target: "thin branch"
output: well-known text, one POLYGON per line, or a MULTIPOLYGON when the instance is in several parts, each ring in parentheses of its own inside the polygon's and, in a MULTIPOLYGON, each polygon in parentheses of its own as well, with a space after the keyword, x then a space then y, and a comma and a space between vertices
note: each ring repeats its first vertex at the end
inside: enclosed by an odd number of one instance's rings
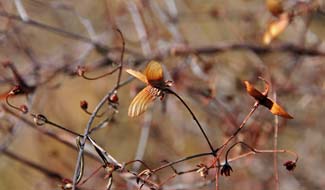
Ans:
POLYGON ((123 34, 120 29, 116 28, 116 30, 119 34, 122 41, 122 49, 120 59, 120 66, 118 76, 117 83, 116 87, 117 85, 117 89, 120 85, 121 77, 122 76, 123 64, 124 60, 123 62, 124 57, 125 47, 125 42, 123 34))
POLYGON ((178 29, 177 25, 174 24, 176 23, 171 22, 171 21, 164 11, 161 9, 157 1, 149 1, 149 4, 154 13, 155 13, 160 21, 165 25, 167 29, 171 34, 176 42, 180 42, 184 41, 184 40, 178 29))
POLYGON ((257 103, 256 101, 252 109, 251 110, 244 119, 240 126, 239 127, 232 135, 232 136, 227 139, 225 143, 223 143, 219 149, 221 149, 227 146, 227 145, 241 130, 245 125, 246 124, 248 120, 252 115, 258 107, 259 105, 258 101, 257 103))
MULTIPOLYGON (((278 159, 277 152, 274 152, 273 157, 274 176, 275 187, 274 188, 275 190, 279 190, 279 180, 278 163, 278 159)), ((279 119, 277 115, 274 115, 274 130, 273 145, 273 149, 276 150, 278 149, 278 135, 279 119)), ((273 98, 274 96, 274 101, 277 101, 277 95, 275 91, 274 90, 273 98)))
MULTIPOLYGON (((139 141, 136 153, 135 160, 142 160, 145 152, 148 139, 151 125, 152 119, 152 112, 148 111, 150 112, 146 112, 144 118, 144 123, 141 129, 141 133, 139 139, 139 141)), ((140 168, 140 164, 139 162, 135 162, 132 169, 135 171, 136 171, 140 168)))
MULTIPOLYGON (((74 174, 73 179, 72 190, 74 190, 76 189, 76 185, 78 174, 79 167, 83 154, 84 150, 84 146, 89 134, 90 134, 91 131, 90 130, 91 126, 95 119, 97 114, 106 102, 109 97, 116 91, 121 87, 127 84, 130 80, 131 79, 128 79, 122 83, 120 85, 120 78, 121 76, 119 74, 116 86, 109 92, 104 96, 95 108, 90 117, 86 126, 83 137, 80 142, 80 148, 77 159, 74 174)), ((121 59, 121 65, 120 69, 122 70, 123 57, 123 53, 122 52, 121 59)), ((123 34, 121 33, 120 33, 121 35, 123 34)))
POLYGON ((14 160, 15 160, 21 163, 38 171, 42 173, 48 177, 57 180, 62 180, 63 178, 64 177, 60 174, 56 172, 39 165, 34 162, 31 161, 16 154, 8 150, 3 150, 2 153, 7 156, 14 160))
POLYGON ((17 12, 18 12, 20 16, 23 21, 27 22, 29 19, 28 15, 25 9, 21 0, 14 0, 16 8, 17 8, 17 12))
POLYGON ((151 51, 150 43, 149 42, 147 33, 139 11, 137 7, 137 6, 133 0, 129 0, 127 3, 127 7, 132 17, 136 31, 137 31, 141 44, 142 52, 144 53, 145 57, 149 56, 152 52, 151 51))
MULTIPOLYGON (((4 17, 18 21, 19 21, 32 26, 46 30, 65 37, 76 40, 81 41, 85 43, 91 44, 100 48, 106 51, 119 51, 122 49, 118 48, 111 48, 101 43, 94 41, 88 37, 82 36, 78 34, 66 31, 59 28, 42 23, 32 19, 30 19, 27 21, 22 20, 21 17, 16 15, 0 11, 0 17, 4 17)), ((127 53, 129 53, 139 57, 140 56, 142 56, 140 54, 134 51, 127 49, 124 51, 127 53)))
POLYGON ((150 171, 153 173, 154 173, 165 168, 169 167, 181 162, 189 160, 200 157, 212 155, 214 154, 212 152, 208 152, 206 153, 202 153, 196 154, 182 158, 172 162, 167 163, 159 167, 152 170, 150 171))
POLYGON ((89 120, 85 129, 83 137, 80 141, 80 149, 78 153, 75 170, 73 178, 72 190, 75 190, 76 188, 76 184, 78 176, 78 172, 80 168, 80 163, 82 159, 84 151, 84 146, 90 131, 91 126, 98 112, 101 108, 106 102, 109 97, 110 97, 111 93, 112 92, 110 92, 106 94, 99 103, 94 110, 89 120))
POLYGON ((241 50, 250 50, 258 54, 261 54, 277 52, 286 52, 295 54, 299 55, 314 56, 325 56, 325 52, 317 49, 310 48, 306 48, 302 46, 297 45, 288 43, 280 43, 276 45, 266 46, 258 44, 244 43, 220 43, 208 46, 196 47, 189 47, 185 45, 179 45, 172 48, 171 49, 171 53, 174 55, 186 55, 194 53, 203 54, 213 54, 220 53, 228 51, 241 50))

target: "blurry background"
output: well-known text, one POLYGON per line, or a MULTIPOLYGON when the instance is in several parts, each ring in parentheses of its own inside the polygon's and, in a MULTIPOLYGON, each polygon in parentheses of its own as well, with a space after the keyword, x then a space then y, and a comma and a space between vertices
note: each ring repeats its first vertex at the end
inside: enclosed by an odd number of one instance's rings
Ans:
MULTIPOLYGON (((293 120, 279 119, 278 148, 294 150, 300 155, 296 171, 288 172, 281 164, 293 158, 279 153, 279 169, 280 189, 322 189, 325 185, 325 175, 324 116, 325 68, 324 64, 325 14, 324 1, 299 1, 290 0, 282 2, 285 11, 301 10, 278 37, 272 41, 270 47, 278 47, 286 44, 318 50, 322 56, 309 56, 302 52, 298 54, 287 51, 259 52, 245 45, 253 44, 260 48, 269 47, 263 45, 262 39, 269 23, 276 19, 267 8, 265 1, 257 0, 206 1, 192 0, 167 0, 151 1, 141 0, 105 1, 73 0, 69 1, 49 0, 1 0, 0 5, 0 62, 11 60, 28 85, 38 87, 30 95, 10 99, 14 105, 27 104, 31 113, 41 113, 54 122, 79 133, 83 132, 89 117, 79 106, 81 100, 88 101, 90 113, 105 94, 115 86, 117 73, 97 80, 86 80, 76 75, 77 67, 82 65, 87 69, 86 76, 94 77, 105 73, 118 66, 121 49, 121 40, 114 28, 118 27, 122 32, 126 41, 125 67, 142 71, 148 60, 155 59, 161 62, 165 70, 166 78, 174 81, 174 89, 191 107, 201 122, 215 147, 219 146, 235 131, 254 104, 254 99, 246 93, 242 81, 247 79, 263 91, 263 84, 257 77, 261 76, 272 82, 271 98, 276 93, 278 102, 293 116, 293 120), (209 49, 227 47, 232 44, 242 44, 244 48, 209 52, 209 49), (198 52, 189 52, 187 48, 198 48, 198 52), (178 54, 182 49, 186 53, 178 54)), ((101 146, 121 163, 139 158, 153 168, 157 167, 165 160, 171 161, 194 154, 209 151, 205 140, 184 106, 173 96, 169 96, 162 102, 157 100, 147 112, 136 118, 127 117, 127 109, 132 99, 145 84, 135 80, 118 90, 119 103, 118 112, 107 126, 91 135, 101 146), (140 139, 142 147, 138 147, 140 139)), ((77 151, 51 138, 20 119, 7 112, 2 105, 0 109, 0 135, 1 150, 6 150, 0 157, 0 189, 59 189, 60 179, 51 178, 10 156, 9 152, 58 173, 65 178, 72 178, 76 160, 77 151)), ((220 177, 220 189, 274 189, 273 154, 260 154, 240 159, 231 164, 234 171, 230 177, 220 177)), ((274 117, 265 107, 259 107, 237 138, 259 149, 273 149, 274 117)), ((195 173, 178 176, 166 184, 166 189, 178 189, 174 185, 190 185, 208 181, 214 178, 215 170, 211 170, 206 180, 195 173)), ((10 69, 0 66, 0 86, 1 94, 9 91, 16 82, 10 69)), ((104 178, 105 172, 100 172, 81 187, 85 189, 104 189, 107 182, 104 178)), ((201 163, 211 163, 212 158, 205 157, 175 165, 176 169, 180 171, 192 168, 201 163)), ((45 124, 41 129, 55 134, 75 145, 75 137, 45 124)), ((88 176, 101 164, 86 156, 84 176, 88 176)), ((114 189, 127 189, 127 183, 118 174, 114 175, 114 189)), ((170 168, 159 172, 162 181, 174 173, 170 168)), ((110 108, 102 118, 96 119, 96 124, 107 118, 111 118, 114 111, 110 108)), ((33 118, 11 109, 18 116, 33 123, 33 118)), ((236 147, 230 155, 236 156, 248 150, 236 147)), ((122 82, 130 76, 123 70, 122 82)), ((201 189, 216 189, 213 183, 201 189)), ((4 99, 0 102, 6 106, 4 99)))

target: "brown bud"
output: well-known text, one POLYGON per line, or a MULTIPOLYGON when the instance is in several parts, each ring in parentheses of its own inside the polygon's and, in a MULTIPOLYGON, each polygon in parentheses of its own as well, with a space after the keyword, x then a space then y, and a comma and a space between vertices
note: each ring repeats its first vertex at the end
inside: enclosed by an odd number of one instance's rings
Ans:
POLYGON ((80 101, 80 105, 81 109, 86 110, 88 109, 88 102, 84 100, 82 101, 80 101))
POLYGON ((116 93, 114 93, 109 96, 109 101, 113 103, 117 103, 119 99, 116 93))

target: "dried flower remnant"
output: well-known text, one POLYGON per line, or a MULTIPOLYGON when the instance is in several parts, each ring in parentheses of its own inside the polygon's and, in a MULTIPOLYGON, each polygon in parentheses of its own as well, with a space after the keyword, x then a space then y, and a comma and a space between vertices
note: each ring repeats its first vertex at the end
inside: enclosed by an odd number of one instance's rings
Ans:
POLYGON ((268 108, 272 114, 281 116, 282 117, 289 119, 293 119, 293 117, 289 114, 278 104, 269 98, 267 96, 269 85, 267 81, 263 79, 262 79, 266 84, 266 90, 262 93, 259 91, 252 85, 247 81, 244 81, 246 87, 246 91, 260 103, 258 104, 260 104, 268 108))
POLYGON ((86 71, 86 68, 82 66, 78 66, 77 68, 77 72, 76 72, 78 76, 82 77, 86 71))
POLYGON ((288 171, 293 171, 296 167, 296 162, 294 161, 290 161, 292 160, 288 161, 283 164, 286 168, 288 171))
POLYGON ((228 162, 226 162, 222 167, 220 173, 221 175, 230 176, 230 173, 233 171, 231 166, 230 166, 228 162))
POLYGON ((196 169, 197 174, 198 172, 200 176, 204 178, 206 178, 207 177, 209 173, 209 169, 208 169, 207 165, 203 164, 199 164, 197 165, 198 169, 197 171, 196 169))
POLYGON ((263 39, 263 43, 266 45, 268 45, 277 37, 284 31, 289 24, 291 20, 291 17, 289 13, 282 13, 277 19, 269 23, 265 33, 264 32, 263 39))
POLYGON ((164 96, 164 92, 160 89, 163 89, 171 86, 171 81, 165 81, 163 75, 163 71, 162 67, 159 62, 154 61, 150 61, 147 66, 143 73, 130 69, 128 69, 125 71, 148 85, 138 93, 132 101, 130 105, 128 110, 128 114, 130 117, 134 117, 138 116, 144 112, 147 108, 149 104, 150 103, 154 101, 157 97, 163 98, 164 96))
POLYGON ((19 108, 22 113, 27 114, 28 112, 29 111, 27 106, 25 105, 21 105, 19 108))

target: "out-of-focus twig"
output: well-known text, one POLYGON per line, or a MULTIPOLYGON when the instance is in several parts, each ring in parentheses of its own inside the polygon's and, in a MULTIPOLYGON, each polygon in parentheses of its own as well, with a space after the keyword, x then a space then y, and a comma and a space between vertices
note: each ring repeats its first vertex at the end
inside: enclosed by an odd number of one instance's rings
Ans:
MULTIPOLYGON (((69 38, 87 43, 91 44, 100 48, 106 51, 121 51, 121 49, 119 48, 109 47, 101 43, 94 41, 88 37, 82 36, 78 34, 66 31, 59 28, 42 23, 32 19, 30 19, 27 21, 22 20, 19 16, 12 14, 0 11, 0 17, 4 17, 18 21, 22 22, 29 25, 43 29, 57 34, 69 38)), ((142 56, 140 54, 136 52, 128 49, 126 49, 125 52, 137 56, 142 56)))
MULTIPOLYGON (((151 125, 152 117, 152 112, 149 111, 145 113, 144 119, 144 123, 141 129, 141 133, 139 139, 139 141, 136 153, 135 160, 142 160, 145 152, 148 139, 151 125)), ((135 162, 133 165, 133 170, 136 171, 139 169, 140 165, 140 163, 139 162, 135 162)))
POLYGON ((8 150, 3 150, 2 153, 3 154, 14 160, 15 160, 21 163, 38 171, 46 175, 47 177, 58 180, 62 180, 63 178, 64 177, 60 174, 56 172, 42 166, 37 164, 37 163, 31 161, 16 154, 8 150))
POLYGON ((183 40, 182 36, 179 31, 176 24, 172 22, 171 21, 164 11, 162 10, 157 2, 158 1, 149 1, 150 6, 154 13, 156 13, 156 14, 159 19, 166 27, 173 37, 173 39, 177 42, 182 42, 183 40))
POLYGON ((134 1, 130 0, 127 2, 127 6, 130 13, 132 17, 134 24, 136 30, 138 34, 140 42, 141 42, 142 52, 143 52, 146 58, 148 56, 152 53, 147 33, 143 22, 139 11, 134 1))
MULTIPOLYGON (((274 188, 275 190, 279 190, 279 180, 278 163, 278 159, 277 152, 274 152, 273 157, 274 176, 274 180, 275 184, 274 188)), ((274 115, 274 131, 273 144, 273 148, 275 151, 278 147, 278 135, 279 119, 277 115, 274 115)), ((277 97, 275 90, 274 89, 273 98, 274 96, 274 101, 276 101, 277 97)))
POLYGON ((21 0, 14 0, 16 8, 17 8, 17 12, 18 12, 20 16, 23 21, 28 22, 29 18, 25 9, 21 0))
POLYGON ((205 54, 212 54, 224 52, 232 50, 250 50, 258 54, 272 53, 275 52, 286 52, 295 54, 299 55, 314 56, 325 56, 325 51, 311 48, 306 48, 299 45, 297 45, 289 43, 280 43, 276 45, 264 46, 264 45, 248 43, 217 43, 217 44, 199 47, 189 47, 185 45, 183 46, 178 45, 178 46, 171 48, 171 53, 175 55, 187 55, 192 53, 205 54))

